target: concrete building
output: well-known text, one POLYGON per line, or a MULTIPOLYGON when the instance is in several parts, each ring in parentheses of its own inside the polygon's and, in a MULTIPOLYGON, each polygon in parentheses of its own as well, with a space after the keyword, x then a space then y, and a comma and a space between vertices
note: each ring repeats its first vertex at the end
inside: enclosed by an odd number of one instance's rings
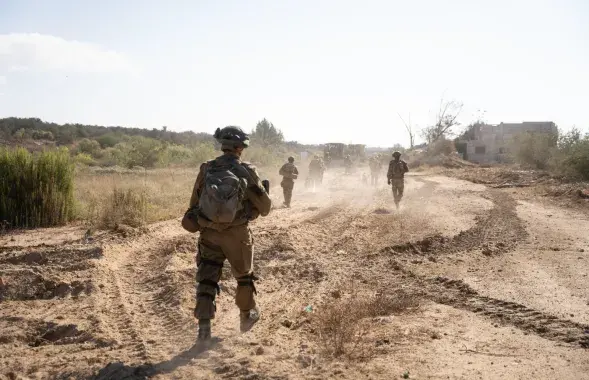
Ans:
POLYGON ((506 162, 509 161, 509 144, 513 137, 521 133, 529 132, 536 133, 559 133, 554 122, 524 122, 522 123, 502 123, 495 125, 491 125, 485 124, 475 127, 466 143, 466 152, 465 159, 472 162, 481 163, 506 162))

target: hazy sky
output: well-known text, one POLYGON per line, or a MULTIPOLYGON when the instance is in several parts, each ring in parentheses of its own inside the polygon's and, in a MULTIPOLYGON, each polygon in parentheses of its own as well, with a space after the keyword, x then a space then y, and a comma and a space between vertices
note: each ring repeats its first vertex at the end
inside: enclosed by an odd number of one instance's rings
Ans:
POLYGON ((409 142, 397 111, 420 127, 432 122, 441 98, 461 100, 465 105, 461 121, 466 124, 476 116, 477 109, 486 110, 486 120, 490 123, 551 120, 567 130, 573 125, 589 130, 589 0, 495 0, 399 1, 293 0, 187 1, 175 0, 0 0, 0 116, 38 117, 47 121, 130 126, 211 132, 217 127, 235 123, 249 130, 265 116, 284 132, 287 139, 310 143, 336 141, 383 146, 409 142))

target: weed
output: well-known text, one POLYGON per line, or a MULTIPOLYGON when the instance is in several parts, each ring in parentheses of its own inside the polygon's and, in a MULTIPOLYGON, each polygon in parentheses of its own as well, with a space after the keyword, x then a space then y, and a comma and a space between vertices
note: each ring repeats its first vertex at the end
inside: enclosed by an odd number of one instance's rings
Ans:
MULTIPOLYGON (((369 297, 364 297, 356 294, 346 297, 331 299, 321 306, 314 315, 313 320, 317 339, 324 352, 327 356, 338 357, 344 356, 350 360, 366 360, 374 354, 374 345, 367 341, 367 334, 371 328, 370 324, 372 318, 394 314, 400 314, 419 305, 419 299, 414 295, 403 292, 397 292, 390 296, 380 295, 369 297)), ((341 295, 341 289, 334 292, 341 295)))
POLYGON ((100 227, 109 229, 113 229, 120 225, 127 225, 133 227, 138 227, 144 225, 146 220, 147 205, 146 196, 144 192, 131 189, 125 190, 114 188, 112 192, 107 199, 106 206, 103 208, 100 223, 100 227))

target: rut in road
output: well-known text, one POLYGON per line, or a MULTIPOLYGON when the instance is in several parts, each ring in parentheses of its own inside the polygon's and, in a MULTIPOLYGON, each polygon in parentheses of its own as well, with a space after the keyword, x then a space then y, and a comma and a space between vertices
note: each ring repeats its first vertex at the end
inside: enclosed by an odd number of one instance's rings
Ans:
POLYGON ((384 253, 414 253, 420 255, 441 255, 451 253, 466 252, 481 248, 484 254, 489 256, 512 251, 528 235, 523 222, 518 216, 516 210, 516 201, 507 193, 496 190, 489 190, 482 196, 494 202, 491 210, 483 215, 477 216, 475 225, 452 237, 445 237, 441 235, 432 235, 418 241, 394 245, 383 248, 384 253))
POLYGON ((551 340, 574 344, 589 350, 589 325, 582 324, 558 318, 517 303, 505 301, 481 295, 461 280, 454 280, 443 277, 436 277, 425 282, 424 287, 430 298, 439 303, 466 310, 489 317, 502 323, 512 325, 524 331, 530 332, 551 340))

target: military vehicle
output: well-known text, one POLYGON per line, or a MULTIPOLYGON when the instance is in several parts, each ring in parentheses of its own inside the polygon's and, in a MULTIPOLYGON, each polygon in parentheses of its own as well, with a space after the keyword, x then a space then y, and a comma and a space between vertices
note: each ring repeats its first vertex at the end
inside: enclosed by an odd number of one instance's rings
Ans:
POLYGON ((365 145, 361 144, 351 144, 347 145, 342 143, 328 143, 324 145, 324 160, 327 165, 331 167, 339 167, 343 166, 344 158, 349 154, 353 162, 364 162, 366 157, 365 150, 365 145))

